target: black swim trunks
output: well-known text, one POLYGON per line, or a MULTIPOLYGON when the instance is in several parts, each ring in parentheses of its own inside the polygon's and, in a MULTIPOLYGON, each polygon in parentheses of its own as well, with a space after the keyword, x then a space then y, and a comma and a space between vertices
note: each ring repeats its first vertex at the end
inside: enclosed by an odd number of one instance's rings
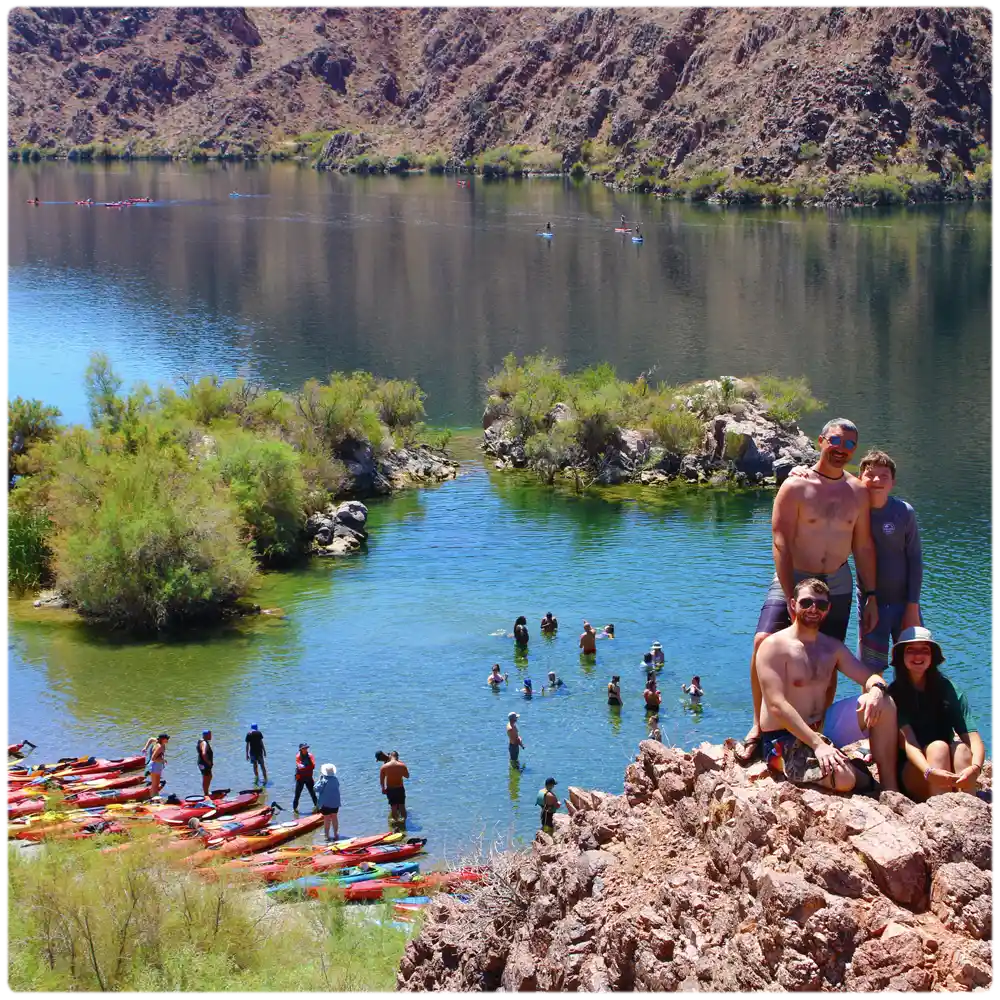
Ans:
POLYGON ((323 806, 325 807, 320 807, 320 813, 325 816, 328 815, 334 815, 338 814, 340 808, 332 808, 323 806))
POLYGON ((389 805, 405 805, 405 788, 401 786, 399 787, 388 787, 386 790, 386 795, 389 805))
MULTIPOLYGON (((831 574, 808 573, 794 570, 795 583, 808 578, 820 579, 830 588, 831 607, 820 628, 820 632, 844 642, 846 638, 853 599, 853 579, 849 564, 845 562, 838 570, 831 574)), ((767 593, 758 621, 756 632, 772 634, 790 626, 791 620, 788 610, 788 603, 776 574, 767 593)))

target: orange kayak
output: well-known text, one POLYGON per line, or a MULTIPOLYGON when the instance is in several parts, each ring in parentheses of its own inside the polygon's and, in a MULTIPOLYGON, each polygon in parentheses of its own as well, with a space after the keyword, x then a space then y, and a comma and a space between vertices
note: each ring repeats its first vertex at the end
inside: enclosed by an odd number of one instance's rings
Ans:
POLYGON ((256 833, 229 838, 185 858, 184 863, 193 867, 211 862, 217 859, 237 857, 241 855, 264 851, 305 834, 321 826, 323 822, 323 816, 317 813, 284 823, 273 824, 256 833))

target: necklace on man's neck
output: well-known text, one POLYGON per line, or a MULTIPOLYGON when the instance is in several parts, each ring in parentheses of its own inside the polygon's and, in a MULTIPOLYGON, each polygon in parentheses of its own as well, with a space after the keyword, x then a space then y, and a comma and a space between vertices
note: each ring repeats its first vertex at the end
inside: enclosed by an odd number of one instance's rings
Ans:
POLYGON ((829 480, 836 481, 841 480, 844 476, 843 469, 839 476, 831 476, 821 472, 817 467, 812 470, 816 472, 821 476, 829 480))

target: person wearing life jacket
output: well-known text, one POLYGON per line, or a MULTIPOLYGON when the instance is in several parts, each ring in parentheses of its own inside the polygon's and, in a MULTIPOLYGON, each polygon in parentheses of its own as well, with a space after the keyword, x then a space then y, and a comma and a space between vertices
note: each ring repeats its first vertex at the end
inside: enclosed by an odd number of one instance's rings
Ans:
POLYGON ((536 798, 536 804, 541 810, 540 817, 542 832, 551 833, 553 829, 554 814, 560 807, 559 800, 553 790, 557 783, 554 778, 550 777, 545 780, 544 788, 540 789, 536 798))
POLYGON ((212 734, 211 730, 204 730, 197 746, 197 763, 202 779, 203 793, 207 799, 209 795, 214 763, 214 754, 211 744, 212 734))
POLYGON ((295 791, 293 801, 293 812, 297 813, 302 790, 307 789, 313 802, 314 809, 318 809, 318 801, 315 790, 313 776, 316 765, 315 757, 309 752, 309 743, 300 743, 298 752, 295 759, 295 791))

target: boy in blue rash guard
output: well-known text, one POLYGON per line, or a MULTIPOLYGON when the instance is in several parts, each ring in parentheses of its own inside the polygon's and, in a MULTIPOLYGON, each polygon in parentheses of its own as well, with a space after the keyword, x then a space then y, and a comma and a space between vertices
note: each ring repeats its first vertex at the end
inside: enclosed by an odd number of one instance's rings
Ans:
MULTIPOLYGON (((895 485, 896 463, 884 451, 870 451, 860 462, 860 480, 868 491, 871 505, 871 531, 876 550, 878 620, 874 629, 861 636, 858 655, 863 663, 882 674, 888 666, 890 642, 897 641, 904 630, 921 625, 920 598, 923 570, 921 544, 915 513, 910 504, 890 494, 895 485)), ((854 697, 835 702, 828 710, 825 719, 824 732, 838 745, 842 746, 863 738, 856 716, 854 697)))

